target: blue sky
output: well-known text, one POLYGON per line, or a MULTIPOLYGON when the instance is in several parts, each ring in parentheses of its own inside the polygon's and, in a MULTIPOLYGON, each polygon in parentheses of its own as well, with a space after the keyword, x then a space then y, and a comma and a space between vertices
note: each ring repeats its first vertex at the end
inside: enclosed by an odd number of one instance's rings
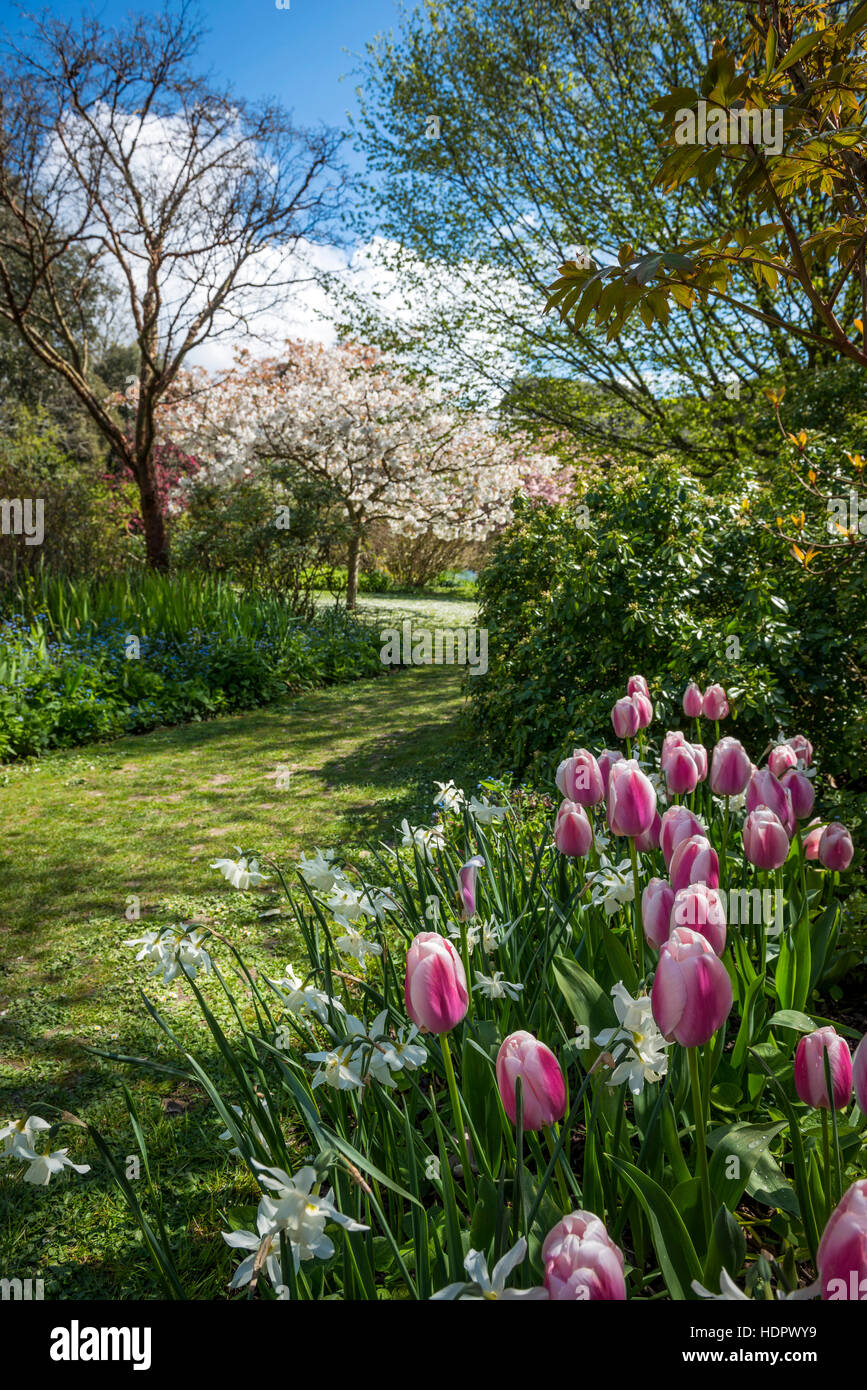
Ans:
MULTIPOLYGON (((252 98, 272 96, 293 112, 300 126, 323 122, 345 129, 347 108, 354 107, 356 80, 349 76, 368 39, 397 23, 398 0, 289 0, 289 10, 276 9, 275 0, 209 0, 199 8, 208 32, 201 50, 201 63, 224 80, 229 80, 239 93, 252 98)), ((130 11, 158 11, 162 6, 126 0, 109 0, 86 6, 79 0, 54 0, 49 9, 56 17, 73 18, 85 9, 94 11, 106 24, 121 23, 130 11)), ((0 26, 7 36, 27 30, 15 6, 7 0, 0 0, 0 26)), ((31 0, 24 8, 39 11, 39 0, 31 0)))

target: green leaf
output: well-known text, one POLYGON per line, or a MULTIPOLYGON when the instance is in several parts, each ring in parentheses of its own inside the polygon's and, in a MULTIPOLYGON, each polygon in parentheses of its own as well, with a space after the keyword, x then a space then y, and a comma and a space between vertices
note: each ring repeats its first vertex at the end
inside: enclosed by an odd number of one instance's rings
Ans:
POLYGON ((628 1162, 606 1155, 637 1196, 648 1220, 654 1247, 666 1285, 672 1297, 677 1300, 690 1300, 696 1297, 691 1287, 692 1280, 701 1280, 701 1267, 694 1247, 686 1227, 670 1197, 655 1181, 628 1162))
POLYGON ((784 1121, 768 1127, 743 1121, 717 1129, 708 1135, 708 1145, 712 1151, 710 1166, 711 1186, 716 1199, 734 1211, 740 1201, 750 1176, 761 1155, 785 1126, 784 1121))
POLYGON ((615 1022, 612 1001, 597 982, 574 960, 559 955, 554 958, 552 965, 554 977, 570 1011, 578 1024, 587 1026, 591 1038, 615 1022))

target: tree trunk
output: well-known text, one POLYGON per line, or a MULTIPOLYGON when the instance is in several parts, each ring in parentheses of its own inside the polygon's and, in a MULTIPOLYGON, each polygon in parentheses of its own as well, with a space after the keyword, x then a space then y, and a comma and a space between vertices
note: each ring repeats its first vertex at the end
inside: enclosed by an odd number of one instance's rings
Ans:
POLYGON ((346 596, 346 606, 349 611, 355 608, 357 599, 359 566, 361 543, 361 535, 359 530, 352 534, 349 544, 347 568, 348 572, 346 596))
POLYGON ((153 455, 152 451, 150 456, 140 461, 137 475, 148 565, 155 570, 166 572, 169 567, 169 545, 165 518, 159 501, 153 455))

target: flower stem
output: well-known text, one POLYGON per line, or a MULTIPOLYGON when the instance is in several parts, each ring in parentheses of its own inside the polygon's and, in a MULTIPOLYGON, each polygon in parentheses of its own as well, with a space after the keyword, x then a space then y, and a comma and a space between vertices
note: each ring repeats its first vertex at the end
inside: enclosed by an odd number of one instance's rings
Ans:
POLYGON ((642 917, 637 851, 634 837, 629 837, 630 853, 632 865, 634 896, 633 902, 636 940, 633 942, 641 979, 644 980, 645 968, 644 935, 642 917))
POLYGON ((453 1115, 461 1150, 465 1189, 472 1209, 475 1201, 465 1123, 461 1106, 447 1033, 442 1033, 440 1037, 443 1059, 450 1096, 453 1115))
POLYGON ((699 1048, 690 1046, 687 1050, 693 1101, 698 1173, 702 1190, 702 1201, 706 1231, 706 1240, 710 1242, 713 1226, 713 1219, 707 1150, 704 1106, 699 1071, 699 1048))
POLYGON ((557 1154, 555 1137, 550 1126, 545 1125, 543 1131, 548 1149, 552 1158, 559 1158, 555 1170, 555 1175, 563 1207, 564 1214, 572 1209, 572 1201, 566 1183, 562 1165, 566 1163, 561 1149, 559 1154, 557 1154))

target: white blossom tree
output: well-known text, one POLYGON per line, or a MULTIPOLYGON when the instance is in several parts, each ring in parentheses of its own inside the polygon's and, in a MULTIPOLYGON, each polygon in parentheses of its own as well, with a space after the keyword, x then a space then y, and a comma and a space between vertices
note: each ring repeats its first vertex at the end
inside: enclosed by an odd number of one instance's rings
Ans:
POLYGON ((561 467, 559 460, 538 452, 522 434, 499 435, 482 417, 469 416, 443 403, 441 386, 410 379, 376 348, 355 343, 333 347, 292 341, 279 359, 254 360, 242 352, 234 368, 210 379, 205 372, 189 373, 161 413, 161 429, 172 442, 197 455, 208 482, 229 484, 267 461, 289 464, 324 483, 345 512, 349 529, 346 606, 355 606, 362 539, 370 524, 383 523, 396 534, 481 541, 507 523, 511 498, 526 477, 554 475, 561 467))

